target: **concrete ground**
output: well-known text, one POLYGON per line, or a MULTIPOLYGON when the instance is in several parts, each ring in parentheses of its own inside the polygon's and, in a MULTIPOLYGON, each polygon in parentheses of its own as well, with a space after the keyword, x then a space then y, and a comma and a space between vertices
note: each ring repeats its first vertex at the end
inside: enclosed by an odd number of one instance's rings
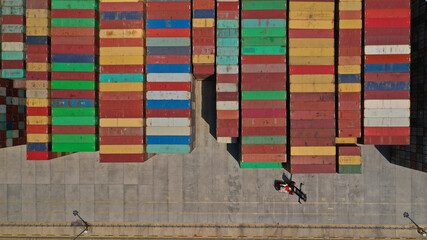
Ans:
POLYGON ((142 164, 124 163, 99 163, 99 153, 79 153, 48 161, 26 161, 25 146, 0 149, 0 222, 71 222, 76 220, 72 213, 76 209, 87 222, 138 223, 225 223, 336 224, 397 225, 411 223, 401 215, 406 211, 421 225, 427 224, 427 174, 391 164, 374 146, 363 146, 363 171, 362 175, 314 174, 300 174, 292 176, 294 181, 304 183, 303 189, 309 198, 305 204, 298 204, 296 197, 276 192, 273 186, 274 180, 281 180, 284 169, 241 169, 236 160, 237 146, 218 144, 211 133, 215 131, 215 82, 197 82, 197 144, 192 154, 160 154, 142 164))

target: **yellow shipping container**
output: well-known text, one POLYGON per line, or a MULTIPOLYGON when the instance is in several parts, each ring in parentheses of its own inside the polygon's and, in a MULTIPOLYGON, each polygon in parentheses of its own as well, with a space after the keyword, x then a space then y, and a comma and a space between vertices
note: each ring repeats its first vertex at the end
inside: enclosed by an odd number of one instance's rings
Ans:
POLYGON ((361 84, 359 83, 340 83, 338 86, 339 92, 361 92, 361 84))
POLYGON ((339 10, 342 11, 358 11, 362 10, 362 5, 361 1, 348 1, 342 2, 342 0, 339 4, 339 10))
MULTIPOLYGON (((335 54, 335 50, 332 46, 332 48, 290 48, 289 50, 289 54, 290 58, 294 57, 295 56, 326 56, 333 57, 335 54)), ((298 41, 298 39, 291 39, 290 42, 294 41, 298 41)))
POLYGON ((119 128, 120 127, 143 127, 145 126, 145 122, 143 118, 118 118, 117 123, 119 128))
POLYGON ((145 2, 145 0, 100 0, 100 2, 110 3, 121 2, 119 3, 134 2, 141 2, 141 1, 145 2))
POLYGON ((27 142, 38 143, 44 143, 51 142, 52 139, 50 134, 27 134, 27 142))
POLYGON ((145 55, 145 49, 142 47, 101 47, 100 50, 100 55, 103 56, 138 56, 145 55))
POLYGON ((144 87, 143 83, 132 83, 128 82, 130 83, 99 83, 99 89, 102 93, 103 91, 107 92, 119 92, 138 91, 143 91, 144 87))
POLYGON ((335 43, 335 42, 334 38, 299 38, 295 39, 291 39, 289 42, 289 47, 292 48, 304 48, 308 47, 313 48, 333 48, 335 43))
POLYGON ((291 84, 290 87, 290 91, 293 92, 335 92, 335 84, 291 84))
POLYGON ((361 156, 339 156, 338 161, 340 166, 341 165, 362 165, 361 156))
POLYGON ((165 135, 184 136, 190 136, 192 133, 192 127, 147 127, 146 130, 146 134, 149 135, 159 135, 157 136, 165 135))
POLYGON ((144 36, 144 31, 141 29, 109 29, 107 30, 100 30, 100 38, 143 38, 144 36))
POLYGON ((290 12, 295 11, 301 11, 314 12, 319 11, 334 12, 335 7, 335 3, 333 2, 296 2, 292 1, 290 2, 289 3, 289 8, 290 12))
POLYGON ((296 156, 307 156, 311 155, 326 156, 335 156, 336 154, 336 147, 334 146, 330 146, 328 147, 291 147, 291 155, 296 156))
POLYGON ((204 27, 214 27, 215 25, 215 19, 213 18, 193 18, 192 24, 193 22, 193 27, 199 28, 204 27))
POLYGON ((321 20, 330 19, 334 19, 334 12, 332 11, 311 11, 313 12, 305 11, 290 11, 289 14, 289 19, 298 20, 296 19, 301 19, 305 20, 310 19, 317 19, 321 20))
POLYGON ((334 20, 289 20, 289 28, 292 29, 334 29, 334 20))
POLYGON ((51 106, 51 102, 50 99, 43 99, 27 98, 26 101, 26 106, 29 107, 49 107, 51 106))
POLYGON ((31 36, 50 36, 50 27, 26 27, 26 35, 31 36))
POLYGON ((204 64, 215 63, 215 55, 193 55, 193 63, 200 64, 204 64))
POLYGON ((361 66, 359 65, 339 65, 338 68, 338 74, 360 74, 361 72, 361 66))
POLYGON ((362 27, 362 20, 360 19, 356 19, 358 20, 339 20, 339 28, 342 29, 361 29, 362 27))
POLYGON ((331 74, 314 74, 312 75, 309 74, 305 75, 290 75, 290 83, 301 83, 314 84, 312 83, 327 84, 329 83, 334 84, 335 82, 335 76, 331 74))
POLYGON ((356 144, 357 142, 357 138, 353 138, 349 137, 347 138, 341 137, 337 137, 335 141, 336 144, 356 144))
POLYGON ((289 63, 292 65, 334 65, 334 61, 335 61, 334 57, 324 57, 308 56, 300 57, 293 56, 289 58, 289 63))
POLYGON ((51 64, 49 63, 33 63, 29 62, 28 64, 27 62, 26 69, 27 71, 36 72, 47 72, 51 71, 51 64))
POLYGON ((101 56, 99 57, 99 61, 100 65, 144 65, 145 63, 145 61, 144 56, 140 55, 142 56, 101 56))
MULTIPOLYGON (((28 21, 28 18, 50 18, 50 10, 44 9, 26 9, 26 17, 28 21)), ((27 25, 28 27, 28 22, 27 25)))
POLYGON ((36 81, 32 80, 27 80, 26 83, 26 88, 29 89, 49 89, 50 87, 50 83, 49 81, 37 80, 36 81))
POLYGON ((142 144, 140 145, 100 145, 100 154, 141 154, 145 152, 144 149, 143 145, 142 144))
POLYGON ((44 18, 28 18, 27 16, 26 21, 26 26, 29 27, 48 27, 50 24, 50 19, 46 17, 44 18))
POLYGON ((27 125, 50 125, 52 124, 52 120, 50 116, 27 116, 26 121, 27 125))

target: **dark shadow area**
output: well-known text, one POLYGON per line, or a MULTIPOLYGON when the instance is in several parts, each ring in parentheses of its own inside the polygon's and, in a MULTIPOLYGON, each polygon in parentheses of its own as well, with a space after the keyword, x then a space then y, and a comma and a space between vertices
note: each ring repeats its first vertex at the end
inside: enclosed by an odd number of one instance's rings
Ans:
POLYGON ((202 107, 201 109, 202 117, 209 125, 209 131, 211 135, 215 138, 216 138, 216 120, 217 116, 216 109, 216 79, 215 75, 213 75, 208 78, 202 81, 201 98, 202 96, 202 107))
POLYGON ((239 144, 237 143, 229 143, 231 144, 227 144, 227 150, 233 157, 237 162, 239 164, 240 164, 239 157, 240 153, 239 144))
POLYGON ((289 184, 290 183, 292 178, 292 174, 290 174, 290 178, 287 177, 285 172, 284 174, 283 172, 282 176, 282 180, 286 183, 289 184))
POLYGON ((388 145, 375 145, 375 147, 390 163, 391 161, 391 150, 392 146, 388 145))

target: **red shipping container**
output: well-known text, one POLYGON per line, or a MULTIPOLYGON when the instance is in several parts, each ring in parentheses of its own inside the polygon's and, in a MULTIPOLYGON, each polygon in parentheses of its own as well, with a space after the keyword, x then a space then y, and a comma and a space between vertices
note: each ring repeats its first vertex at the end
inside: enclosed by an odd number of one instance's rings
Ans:
POLYGON ((242 145, 242 154, 262 154, 277 153, 281 153, 286 154, 287 150, 287 146, 285 145, 242 145))
POLYGON ((335 165, 336 163, 336 156, 291 156, 291 166, 294 165, 306 164, 309 165, 335 165))
POLYGON ((25 34, 17 33, 2 33, 1 36, 2 42, 25 42, 26 40, 25 34))
POLYGON ((410 79, 410 73, 365 73, 365 81, 377 81, 381 82, 402 81, 409 81, 410 79))
POLYGON ((410 7, 410 1, 404 0, 405 1, 400 1, 380 0, 371 0, 365 2, 365 9, 401 9, 405 8, 409 9, 410 7))
POLYGON ((239 125, 239 121, 236 119, 217 119, 217 127, 232 128, 237 128, 238 130, 239 125))
POLYGON ((335 146, 335 137, 331 137, 333 138, 291 138, 290 141, 291 146, 335 146))
POLYGON ((26 8, 29 9, 49 9, 50 7, 50 0, 26 0, 26 8))
POLYGON ((291 119, 331 119, 331 120, 335 119, 335 111, 315 111, 317 110, 311 111, 299 111, 291 110, 291 119))
POLYGON ((145 72, 144 69, 144 65, 101 65, 100 68, 100 73, 103 74, 111 74, 130 73, 141 73, 141 74, 145 72))
POLYGON ((140 38, 101 38, 99 43, 100 47, 140 47, 144 46, 144 39, 140 38))
POLYGON ((147 160, 148 159, 146 154, 100 154, 100 162, 103 163, 122 163, 127 162, 125 163, 136 162, 143 162, 147 160))
POLYGON ((56 90, 51 90, 51 98, 77 98, 75 99, 82 98, 95 99, 96 97, 96 95, 95 90, 58 90, 54 89, 56 90))
POLYGON ((408 90, 404 91, 365 91, 364 93, 365 99, 409 99, 410 97, 410 91, 408 90))
POLYGON ((242 118, 241 121, 242 127, 285 127, 287 126, 287 122, 286 118, 242 118))
POLYGON ((239 135, 239 128, 229 128, 221 127, 216 129, 216 136, 219 137, 238 137, 239 135))
POLYGON ((126 4, 125 4, 118 2, 114 2, 116 3, 111 2, 105 3, 107 2, 101 2, 99 5, 99 11, 101 12, 120 11, 143 11, 145 7, 145 6, 143 2, 126 2, 126 4))
POLYGON ((142 136, 100 136, 100 145, 136 145, 143 144, 144 142, 144 136, 140 135, 142 136))
POLYGON ((96 134, 98 131, 98 126, 93 125, 89 125, 83 126, 84 125, 74 126, 63 126, 56 125, 52 126, 52 134, 96 134))
POLYGON ((141 20, 100 20, 100 29, 104 29, 102 30, 109 29, 144 29, 144 22, 141 20))
POLYGON ((286 154, 243 154, 241 157, 241 161, 244 162, 287 162, 287 159, 286 154))
POLYGON ((52 159, 52 152, 42 151, 27 151, 27 160, 48 160, 52 159))
POLYGON ((32 116, 49 116, 51 113, 51 108, 49 107, 28 107, 26 108, 27 112, 27 115, 32 116))
POLYGON ((338 146, 339 156, 361 156, 361 147, 357 146, 340 146, 339 148, 338 146))
POLYGON ((286 110, 282 109, 242 109, 241 111, 243 119, 248 117, 251 118, 251 117, 256 118, 267 118, 286 117, 286 110))
MULTIPOLYGON (((230 20, 239 20, 239 11, 217 11, 217 19, 230 20)), ((220 5, 222 4, 217 4, 220 5)))
POLYGON ((86 81, 93 81, 97 80, 98 75, 94 72, 59 72, 55 71, 51 73, 52 80, 67 80, 86 81))
POLYGON ((52 131, 51 125, 28 125, 27 123, 26 128, 27 135, 28 134, 44 134, 51 133, 52 131))
POLYGON ((366 136, 365 134, 364 140, 364 144, 369 145, 409 145, 410 143, 410 136, 366 136))
POLYGON ((143 92, 129 92, 131 91, 125 93, 124 95, 123 92, 99 92, 99 99, 102 100, 140 100, 144 99, 144 97, 143 92))
POLYGON ((331 138, 336 136, 335 132, 336 132, 335 128, 333 129, 297 129, 293 127, 292 126, 290 134, 291 138, 331 138))
POLYGON ((295 174, 298 173, 303 174, 303 173, 307 174, 318 173, 336 173, 336 165, 334 164, 324 164, 326 165, 320 164, 292 164, 291 162, 291 173, 295 174))
POLYGON ((150 64, 191 64, 191 56, 189 55, 147 55, 146 58, 147 63, 150 64))
POLYGON ((365 136, 406 136, 410 135, 410 127, 367 127, 365 126, 364 130, 365 136))
POLYGON ((139 127, 102 127, 100 128, 99 129, 99 135, 102 136, 144 136, 144 129, 139 127))
POLYGON ((164 118, 178 118, 180 117, 191 118, 191 109, 146 109, 146 117, 148 118, 153 117, 153 118, 157 117, 164 118))
POLYGON ((286 109, 286 101, 284 100, 243 100, 242 99, 241 104, 242 109, 286 109))
POLYGON ((239 93, 237 92, 217 92, 217 101, 239 101, 239 93))
POLYGON ((31 72, 27 71, 26 74, 26 80, 42 80, 46 81, 50 80, 50 72, 31 72))
POLYGON ((285 136, 286 134, 286 128, 282 127, 242 127, 242 135, 245 136, 267 136, 265 135, 272 136, 285 136))
POLYGON ((239 81, 239 74, 217 74, 216 77, 216 82, 219 83, 238 83, 239 81))

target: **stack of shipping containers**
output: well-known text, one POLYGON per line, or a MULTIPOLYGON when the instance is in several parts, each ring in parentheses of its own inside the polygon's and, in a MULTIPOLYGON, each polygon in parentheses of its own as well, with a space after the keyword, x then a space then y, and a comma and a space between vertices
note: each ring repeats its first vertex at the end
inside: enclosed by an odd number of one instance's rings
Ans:
POLYGON ((193 79, 191 65, 191 1, 152 1, 148 0, 147 5, 146 37, 147 55, 147 80, 146 111, 147 125, 146 140, 148 153, 188 153, 192 151, 194 138, 193 123, 194 114, 192 109, 193 91, 193 79))
POLYGON ((411 0, 411 22, 412 28, 411 49, 414 54, 412 54, 411 65, 411 111, 411 138, 410 145, 393 147, 391 155, 391 162, 402 166, 427 172, 427 160, 426 156, 427 152, 427 96, 426 98, 427 60, 427 2, 424 0, 411 0))
POLYGON ((98 150, 98 128, 97 99, 98 79, 97 81, 98 61, 97 57, 98 51, 98 44, 97 40, 98 32, 98 0, 76 0, 72 1, 52 0, 51 41, 51 50, 52 72, 51 76, 52 120, 52 152, 89 152, 98 150))
POLYGON ((215 71, 215 0, 192 0, 193 8, 193 27, 192 31, 193 55, 193 73, 196 79, 201 80, 205 79, 211 75, 213 75, 215 71))
POLYGON ((338 171, 341 174, 360 174, 361 172, 361 147, 357 146, 339 146, 338 149, 338 162, 339 166, 338 171))
MULTIPOLYGON (((351 145, 355 146, 357 142, 357 138, 361 137, 361 65, 362 27, 362 0, 339 0, 339 7, 338 58, 338 113, 336 117, 338 118, 338 136, 336 140, 337 144, 351 145)), ((343 157, 339 154, 339 162, 338 173, 361 173, 361 164, 360 157, 343 157), (347 159, 345 162, 341 159, 347 159)), ((342 152, 340 146, 338 153, 342 152)))
POLYGON ((287 94, 286 89, 286 17, 287 1, 252 1, 242 0, 242 6, 241 35, 242 39, 241 64, 241 89, 242 93, 241 112, 242 119, 241 146, 241 168, 278 168, 283 167, 281 163, 286 162, 287 144, 286 103, 287 94))
POLYGON ((13 88, 13 81, 9 79, 0 79, 0 148, 21 145, 26 143, 25 124, 25 107, 25 90, 21 89, 13 88))
POLYGON ((142 162, 147 159, 144 142, 145 134, 144 104, 145 66, 145 46, 144 29, 145 1, 122 1, 100 0, 100 88, 99 99, 100 135, 100 162, 142 162))
POLYGON ((1 60, 2 70, 2 78, 14 79, 14 88, 20 88, 25 89, 25 68, 26 70, 25 61, 25 0, 1 0, 2 16, 1 32, 2 44, 2 56, 1 60))
POLYGON ((313 1, 290 0, 289 10, 289 54, 290 76, 290 117, 291 173, 336 173, 336 155, 335 138, 336 134, 335 115, 334 37, 334 12, 335 4, 334 0, 313 1))
POLYGON ((217 20, 216 45, 217 49, 216 54, 216 94, 217 126, 216 133, 217 141, 221 143, 229 143, 236 142, 236 139, 239 135, 239 59, 239 6, 240 4, 238 0, 231 1, 217 1, 217 20))
POLYGON ((365 61, 364 106, 364 143, 375 145, 405 145, 410 143, 410 129, 409 125, 410 105, 409 95, 410 83, 410 0, 365 0, 365 61))
POLYGON ((53 158, 52 151, 52 140, 50 89, 50 0, 26 0, 26 55, 27 69, 26 73, 27 113, 27 160, 48 160, 53 158))

